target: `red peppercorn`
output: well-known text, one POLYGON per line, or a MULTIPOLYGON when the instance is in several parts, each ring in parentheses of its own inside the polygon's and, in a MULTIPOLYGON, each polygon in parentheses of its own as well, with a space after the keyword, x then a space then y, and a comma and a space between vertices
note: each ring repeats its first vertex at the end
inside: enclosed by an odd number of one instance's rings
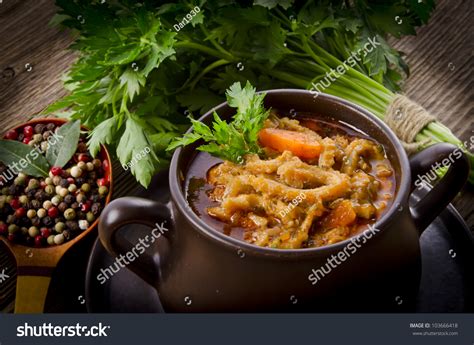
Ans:
POLYGON ((46 239, 51 235, 51 231, 48 228, 44 227, 40 229, 41 236, 46 239))
POLYGON ((10 129, 12 130, 7 131, 4 137, 5 139, 10 140, 16 140, 18 137, 18 132, 17 134, 16 130, 10 129))
POLYGON ((106 186, 108 185, 108 181, 104 178, 101 178, 97 180, 98 187, 99 186, 106 186))
POLYGON ((15 242, 16 239, 16 235, 12 233, 7 235, 9 236, 7 237, 10 242, 15 242))
POLYGON ((90 158, 87 154, 82 153, 78 155, 78 161, 87 162, 91 159, 90 158))
POLYGON ((2 223, 1 225, 0 223, 0 235, 4 235, 7 234, 8 230, 8 227, 6 223, 2 223))
POLYGON ((14 209, 16 209, 20 208, 21 205, 18 199, 12 199, 10 202, 10 206, 14 209))
POLYGON ((15 216, 18 218, 21 218, 25 216, 26 215, 26 211, 25 208, 21 207, 19 208, 17 208, 15 212, 15 216))
POLYGON ((48 185, 46 183, 43 179, 40 183, 40 187, 43 189, 48 185))
POLYGON ((48 216, 54 219, 55 218, 57 217, 59 212, 57 208, 57 207, 52 206, 54 207, 49 208, 48 211, 48 216))
POLYGON ((33 136, 34 132, 34 128, 32 126, 28 125, 23 128, 23 132, 25 136, 26 137, 31 138, 33 136))
POLYGON ((69 183, 70 184, 74 184, 75 183, 75 179, 71 177, 68 177, 67 180, 69 183))
POLYGON ((88 212, 90 209, 92 204, 91 200, 86 201, 85 203, 81 203, 80 205, 81 207, 81 211, 84 212, 88 212))
POLYGON ((54 176, 58 176, 62 175, 63 171, 61 167, 59 167, 55 166, 51 168, 50 171, 54 176))
POLYGON ((30 140, 31 142, 31 137, 26 137, 21 141, 25 144, 29 144, 30 140))
POLYGON ((41 235, 37 235, 35 238, 35 247, 42 247, 43 243, 43 237, 41 235))

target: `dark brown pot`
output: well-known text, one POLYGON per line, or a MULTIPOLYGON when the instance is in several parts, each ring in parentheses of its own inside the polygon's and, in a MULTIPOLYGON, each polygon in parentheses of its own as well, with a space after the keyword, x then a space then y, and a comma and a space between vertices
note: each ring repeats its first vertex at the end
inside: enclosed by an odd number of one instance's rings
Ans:
MULTIPOLYGON (((165 246, 155 247, 155 256, 141 255, 127 266, 156 288, 166 311, 177 312, 192 311, 373 311, 390 309, 409 310, 417 293, 421 270, 420 260, 419 237, 424 228, 438 215, 461 189, 467 179, 470 164, 464 154, 458 153, 448 172, 429 194, 413 208, 408 207, 408 198, 414 187, 414 177, 429 170, 432 164, 452 155, 457 147, 447 144, 435 145, 417 154, 409 161, 405 152, 393 132, 380 120, 363 109, 338 98, 322 94, 315 98, 308 90, 269 90, 265 99, 266 106, 285 111, 309 112, 333 117, 361 130, 383 144, 396 172, 397 191, 393 205, 374 226, 379 232, 363 244, 361 235, 352 238, 360 244, 355 252, 330 270, 314 284, 311 274, 327 264, 328 258, 338 255, 352 239, 320 248, 289 250, 263 248, 239 241, 213 229, 190 210, 183 194, 183 177, 190 162, 195 154, 195 145, 175 151, 169 173, 172 205, 163 205, 150 200, 128 197, 113 201, 103 212, 99 227, 100 239, 109 252, 116 256, 131 250, 132 246, 115 233, 121 226, 130 223, 141 223, 152 227, 164 221, 170 231, 164 232, 165 246)), ((229 118, 234 112, 225 103, 215 108, 220 117, 229 118)), ((212 112, 208 112, 199 120, 210 124, 212 112)))

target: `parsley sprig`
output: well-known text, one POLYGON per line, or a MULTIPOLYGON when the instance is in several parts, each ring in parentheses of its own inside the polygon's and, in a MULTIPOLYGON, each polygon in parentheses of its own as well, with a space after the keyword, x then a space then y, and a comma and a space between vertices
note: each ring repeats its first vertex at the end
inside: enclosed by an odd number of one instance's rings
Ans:
POLYGON ((258 142, 258 132, 263 126, 265 119, 269 116, 269 111, 264 108, 263 101, 266 94, 260 93, 259 95, 249 82, 242 88, 240 82, 236 82, 227 90, 226 94, 228 105, 236 109, 236 114, 232 117, 232 121, 228 123, 220 118, 216 112, 213 113, 213 120, 212 127, 190 117, 193 126, 192 131, 179 138, 174 140, 169 146, 167 150, 173 150, 178 147, 182 146, 186 146, 202 139, 206 144, 201 145, 196 149, 207 152, 217 157, 237 163, 243 163, 245 154, 254 153, 258 154, 262 152, 258 142))

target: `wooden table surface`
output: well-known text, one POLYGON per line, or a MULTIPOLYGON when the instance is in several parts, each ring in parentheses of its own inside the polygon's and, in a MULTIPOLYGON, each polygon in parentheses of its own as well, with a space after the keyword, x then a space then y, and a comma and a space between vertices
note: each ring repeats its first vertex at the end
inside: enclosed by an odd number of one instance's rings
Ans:
MULTIPOLYGON (((42 110, 49 104, 66 93, 62 86, 61 77, 75 59, 75 54, 67 49, 72 40, 70 33, 47 25, 55 12, 53 0, 3 0, 0 4, 0 127, 2 131, 25 121, 42 110)), ((473 96, 472 72, 473 64, 472 54, 474 41, 471 29, 472 0, 440 0, 428 25, 419 29, 417 35, 389 41, 397 48, 406 54, 406 59, 412 71, 404 89, 405 94, 422 105, 451 129, 462 141, 467 141, 474 135, 473 96)), ((467 222, 470 228, 474 229, 474 189, 468 185, 453 203, 467 222)))

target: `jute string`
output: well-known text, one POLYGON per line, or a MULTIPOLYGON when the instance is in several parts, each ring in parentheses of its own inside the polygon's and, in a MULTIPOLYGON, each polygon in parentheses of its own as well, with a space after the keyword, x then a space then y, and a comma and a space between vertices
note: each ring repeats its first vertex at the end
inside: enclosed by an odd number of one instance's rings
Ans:
POLYGON ((429 140, 418 142, 414 141, 417 134, 427 125, 431 122, 436 121, 436 118, 431 115, 420 105, 401 94, 397 94, 387 108, 385 115, 385 121, 395 133, 402 143, 405 149, 408 153, 412 153, 418 151, 418 149, 429 141, 429 140))

